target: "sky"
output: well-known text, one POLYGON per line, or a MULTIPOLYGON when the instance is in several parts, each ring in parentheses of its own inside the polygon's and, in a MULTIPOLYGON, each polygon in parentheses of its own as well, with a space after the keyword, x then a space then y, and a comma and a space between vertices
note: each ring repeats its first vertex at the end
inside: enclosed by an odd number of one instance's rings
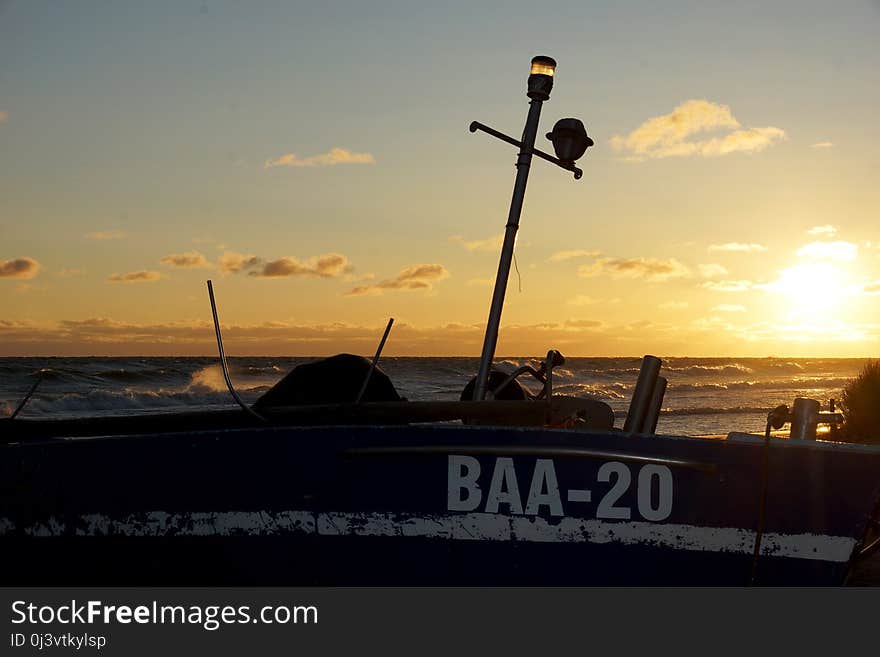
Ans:
POLYGON ((208 355, 215 347, 205 280, 213 279, 228 355, 323 355, 346 351, 372 355, 388 317, 395 317, 386 355, 479 355, 515 173, 516 149, 467 127, 475 119, 518 137, 528 109, 525 84, 532 55, 550 55, 558 61, 553 92, 543 108, 537 147, 552 150, 544 135, 560 117, 579 117, 596 143, 580 161, 582 180, 538 159, 532 165, 496 354, 539 355, 554 347, 570 356, 876 356, 880 350, 880 206, 878 2, 489 2, 61 2, 0 0, 0 355, 208 355))

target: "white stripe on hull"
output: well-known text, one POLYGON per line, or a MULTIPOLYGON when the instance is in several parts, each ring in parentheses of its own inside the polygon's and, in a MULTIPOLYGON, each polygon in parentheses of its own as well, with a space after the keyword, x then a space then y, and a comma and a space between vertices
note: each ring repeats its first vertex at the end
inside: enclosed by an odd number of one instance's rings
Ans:
MULTIPOLYGON (((637 522, 615 522, 567 517, 551 522, 543 518, 482 513, 450 514, 416 514, 385 512, 318 512, 292 511, 243 511, 170 513, 158 511, 132 514, 120 519, 101 514, 83 515, 72 528, 62 519, 56 518, 22 528, 23 535, 37 537, 122 535, 134 537, 314 534, 325 536, 384 536, 421 537, 457 540, 511 541, 550 543, 579 543, 636 545, 669 548, 687 551, 752 554, 756 532, 740 528, 704 527, 684 524, 637 522)), ((814 534, 790 534, 764 533, 761 547, 761 555, 838 562, 848 562, 856 541, 851 537, 814 534)), ((10 519, 0 518, 0 536, 16 534, 16 527, 10 519)))

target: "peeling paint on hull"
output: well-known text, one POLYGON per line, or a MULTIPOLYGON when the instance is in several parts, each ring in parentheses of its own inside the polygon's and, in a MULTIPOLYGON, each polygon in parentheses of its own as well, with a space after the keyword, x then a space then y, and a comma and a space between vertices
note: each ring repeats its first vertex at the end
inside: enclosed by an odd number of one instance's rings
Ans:
MULTIPOLYGON (((132 538, 169 536, 274 536, 286 534, 310 534, 328 537, 373 536, 488 541, 517 541, 543 543, 581 543, 638 545, 689 551, 753 554, 756 532, 739 528, 719 527, 700 527, 675 523, 616 522, 567 518, 554 522, 543 519, 485 513, 420 515, 396 513, 361 513, 293 511, 277 512, 258 511, 200 512, 175 514, 157 511, 132 515, 119 519, 99 514, 84 515, 71 525, 54 518, 46 522, 19 528, 28 537, 59 537, 69 535, 80 537, 123 536, 132 538)), ((848 537, 809 534, 791 535, 768 533, 762 537, 761 555, 835 562, 848 562, 856 541, 848 537)), ((0 536, 13 534, 18 530, 9 519, 0 519, 0 536)))

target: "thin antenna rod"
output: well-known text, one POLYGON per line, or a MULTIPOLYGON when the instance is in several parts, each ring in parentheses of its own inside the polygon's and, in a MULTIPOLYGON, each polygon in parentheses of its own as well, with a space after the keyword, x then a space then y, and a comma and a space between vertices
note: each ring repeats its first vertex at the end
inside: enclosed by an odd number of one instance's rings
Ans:
POLYGON ((356 399, 355 403, 360 404, 372 375, 376 367, 395 318, 391 317, 388 322, 374 357, 370 368, 365 378, 359 393, 356 399))
POLYGON ((217 312, 214 294, 211 280, 207 280, 207 284, 210 301, 220 360, 221 367, 226 384, 231 395, 241 408, 261 422, 266 422, 266 419, 255 411, 243 401, 234 388, 229 375, 227 363, 223 346, 220 325, 217 312))
POLYGON ((44 369, 42 368, 38 371, 38 375, 36 380, 33 384, 28 392, 8 419, 13 420, 18 415, 28 402, 43 379, 44 369))

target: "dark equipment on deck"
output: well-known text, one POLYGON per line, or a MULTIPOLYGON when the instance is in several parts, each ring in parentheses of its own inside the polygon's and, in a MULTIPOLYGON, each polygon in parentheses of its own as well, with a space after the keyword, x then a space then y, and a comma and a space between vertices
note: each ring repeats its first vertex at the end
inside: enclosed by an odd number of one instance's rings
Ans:
MULTIPOLYGON (((362 384, 372 368, 371 361, 363 357, 350 354, 339 354, 331 357, 300 365, 295 368, 255 402, 254 408, 261 409, 315 404, 354 403, 358 397, 362 384)), ((394 402, 403 401, 388 376, 380 368, 374 368, 362 398, 363 402, 394 402)))
MULTIPOLYGON (((499 400, 518 401, 526 400, 528 397, 526 392, 522 386, 510 376, 504 372, 497 370, 492 370, 489 375, 488 390, 493 393, 493 399, 499 400)), ((477 381, 477 377, 473 377, 466 385, 462 392, 460 397, 461 401, 469 401, 473 399, 474 389, 477 381)))

